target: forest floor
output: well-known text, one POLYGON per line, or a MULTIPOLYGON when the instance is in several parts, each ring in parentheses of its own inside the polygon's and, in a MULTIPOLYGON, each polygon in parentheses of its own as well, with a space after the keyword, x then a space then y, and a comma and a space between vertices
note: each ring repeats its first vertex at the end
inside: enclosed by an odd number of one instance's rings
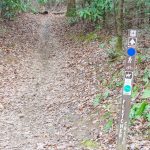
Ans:
MULTIPOLYGON (((0 20, 0 108, 0 150, 86 150, 90 149, 101 150, 115 150, 116 142, 116 133, 117 115, 119 111, 118 102, 121 98, 121 86, 111 91, 107 87, 108 83, 112 78, 110 72, 114 72, 123 67, 123 62, 117 62, 108 67, 107 56, 104 49, 99 47, 99 43, 97 40, 88 42, 86 41, 80 41, 80 37, 74 36, 79 27, 69 27, 66 23, 64 15, 50 14, 46 15, 21 14, 15 21, 4 22, 0 20), (103 93, 105 98, 102 100, 101 104, 95 107, 93 103, 93 99, 98 99, 99 93, 103 93), (113 125, 107 123, 112 117, 113 125)), ((150 144, 149 139, 142 134, 147 130, 141 131, 146 125, 141 124, 131 128, 128 141, 130 149, 149 150, 150 144)), ((101 34, 105 38, 105 33, 101 34)), ((122 80, 120 75, 118 80, 122 80)))

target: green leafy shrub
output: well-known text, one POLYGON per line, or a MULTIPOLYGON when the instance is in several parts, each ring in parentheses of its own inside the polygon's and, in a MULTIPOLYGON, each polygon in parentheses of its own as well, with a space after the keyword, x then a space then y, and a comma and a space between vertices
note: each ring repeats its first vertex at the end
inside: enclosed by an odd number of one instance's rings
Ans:
POLYGON ((144 102, 134 104, 131 109, 130 114, 129 116, 131 120, 135 120, 140 118, 144 118, 148 121, 150 122, 150 104, 146 103, 148 102, 142 101, 144 102))
POLYGON ((106 11, 111 10, 112 8, 112 4, 111 0, 106 0, 108 1, 104 0, 99 1, 101 0, 92 0, 94 1, 90 2, 90 5, 89 5, 84 8, 83 8, 79 11, 79 15, 82 19, 87 20, 93 21, 95 22, 100 19, 103 19, 105 16, 106 11))
MULTIPOLYGON (((0 7, 1 15, 4 19, 5 18, 9 19, 13 17, 18 13, 21 12, 27 12, 29 10, 33 11, 31 12, 36 12, 36 9, 34 8, 33 7, 30 0, 25 0, 27 1, 23 0, 1 0, 0 3, 0 7)), ((35 0, 41 5, 43 5, 47 3, 49 1, 47 0, 35 0)))
POLYGON ((20 0, 2 0, 1 2, 0 0, 0 5, 1 15, 3 18, 7 18, 9 19, 13 17, 18 13, 23 11, 27 11, 28 7, 29 7, 29 3, 25 3, 24 1, 20 0))
MULTIPOLYGON (((97 13, 96 12, 94 16, 92 10, 89 6, 88 8, 85 8, 79 11, 79 15, 82 19, 87 20, 92 20, 90 21, 94 20, 95 21, 100 18, 100 15, 97 13)), ((94 8, 93 10, 95 10, 94 8)))

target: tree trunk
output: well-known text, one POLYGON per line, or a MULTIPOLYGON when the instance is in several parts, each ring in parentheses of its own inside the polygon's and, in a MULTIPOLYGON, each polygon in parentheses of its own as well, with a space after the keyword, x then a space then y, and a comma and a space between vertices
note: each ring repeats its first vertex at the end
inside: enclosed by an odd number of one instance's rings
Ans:
POLYGON ((105 29, 106 25, 106 8, 104 8, 103 13, 104 11, 103 16, 103 26, 105 29))
POLYGON ((123 48, 123 16, 124 18, 123 14, 124 4, 124 0, 120 0, 119 2, 119 6, 117 20, 117 35, 116 50, 118 52, 122 52, 123 48))
POLYGON ((72 17, 76 16, 76 0, 68 0, 67 11, 66 16, 68 17, 72 17))
POLYGON ((116 36, 117 34, 117 21, 116 8, 116 2, 117 1, 113 0, 113 14, 114 20, 115 32, 116 36))

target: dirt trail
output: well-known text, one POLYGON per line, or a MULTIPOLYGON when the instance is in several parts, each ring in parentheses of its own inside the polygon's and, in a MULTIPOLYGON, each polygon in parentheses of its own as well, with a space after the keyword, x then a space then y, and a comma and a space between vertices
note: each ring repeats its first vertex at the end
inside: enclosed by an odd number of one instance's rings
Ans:
MULTIPOLYGON (((111 107, 113 112, 116 112, 116 107, 117 99, 112 96, 109 97, 105 106, 105 101, 98 107, 94 107, 92 103, 97 94, 105 92, 106 89, 97 84, 97 79, 107 77, 110 71, 106 59, 102 54, 103 52, 101 48, 98 48, 99 42, 82 43, 74 41, 70 36, 74 34, 78 28, 75 25, 71 30, 75 31, 70 33, 65 23, 65 17, 62 15, 55 15, 51 14, 47 15, 41 15, 23 14, 15 21, 4 24, 0 21, 4 28, 2 31, 0 26, 0 150, 87 150, 88 145, 93 150, 115 150, 116 132, 115 124, 109 133, 106 133, 102 130, 106 122, 99 118, 104 116, 110 108, 111 107), (98 142, 93 146, 92 140, 98 142), (3 30, 6 33, 2 34, 3 30), (82 146, 84 142, 86 145, 82 146)), ((134 137, 130 132, 130 142, 135 144, 135 137, 137 146, 141 146, 140 150, 148 150, 149 145, 149 141, 146 141, 137 135, 134 137)), ((116 89, 113 94, 118 96, 121 92, 116 89)))
POLYGON ((2 103, 0 114, 0 150, 51 150, 55 149, 64 150, 73 150, 77 149, 81 150, 80 145, 78 145, 78 140, 91 136, 85 123, 84 127, 80 127, 80 123, 76 120, 79 120, 80 116, 76 111, 78 104, 72 103, 66 103, 74 100, 79 101, 76 98, 77 91, 75 91, 75 74, 73 70, 67 68, 69 59, 67 51, 64 48, 63 50, 61 45, 55 36, 53 29, 55 25, 50 15, 46 16, 40 17, 35 17, 38 24, 38 41, 36 45, 24 59, 20 59, 18 64, 14 65, 8 64, 4 61, 5 57, 1 56, 1 60, 6 66, 8 65, 9 70, 7 70, 8 74, 5 73, 5 67, 0 66, 3 72, 3 76, 1 76, 1 81, 0 95, 2 99, 1 103, 2 103))

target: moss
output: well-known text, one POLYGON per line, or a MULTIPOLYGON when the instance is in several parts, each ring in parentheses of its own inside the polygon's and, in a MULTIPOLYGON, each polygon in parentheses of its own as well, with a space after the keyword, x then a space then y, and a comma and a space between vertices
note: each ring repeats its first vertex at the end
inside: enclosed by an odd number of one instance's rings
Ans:
POLYGON ((86 34, 86 35, 81 32, 82 33, 75 34, 77 35, 71 34, 70 36, 73 40, 81 42, 89 42, 99 39, 96 33, 91 32, 88 34, 86 34))
POLYGON ((98 143, 96 141, 90 140, 85 140, 80 143, 85 147, 89 149, 94 149, 99 147, 98 143))
POLYGON ((90 32, 92 33, 87 34, 85 37, 85 41, 89 42, 92 41, 96 40, 98 37, 96 33, 90 32))
POLYGON ((123 46, 122 42, 122 38, 123 37, 119 36, 118 35, 116 43, 116 47, 115 47, 117 52, 119 53, 123 51, 123 49, 122 46, 123 48, 122 44, 123 46))

